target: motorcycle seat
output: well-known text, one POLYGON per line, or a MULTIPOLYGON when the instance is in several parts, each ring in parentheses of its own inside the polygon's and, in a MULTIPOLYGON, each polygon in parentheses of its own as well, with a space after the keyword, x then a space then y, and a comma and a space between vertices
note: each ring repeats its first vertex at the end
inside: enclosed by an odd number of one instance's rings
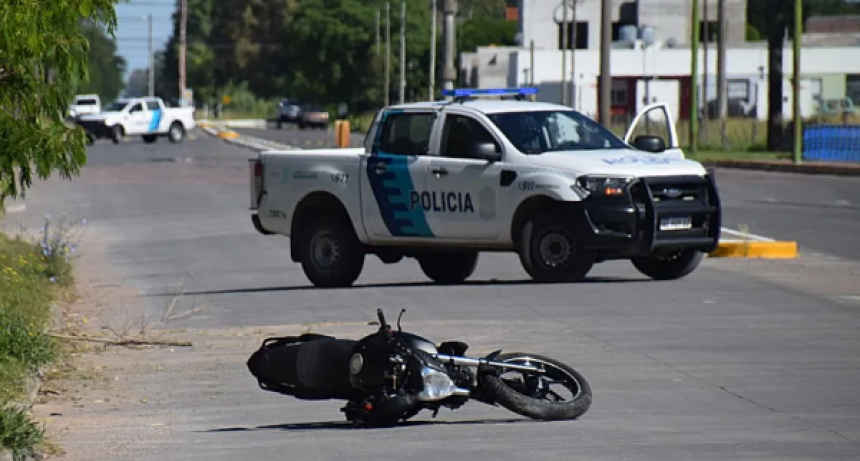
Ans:
POLYGON ((349 372, 349 363, 356 341, 347 339, 322 339, 303 343, 299 346, 295 366, 296 379, 299 387, 321 394, 339 394, 344 389, 350 389, 349 372))

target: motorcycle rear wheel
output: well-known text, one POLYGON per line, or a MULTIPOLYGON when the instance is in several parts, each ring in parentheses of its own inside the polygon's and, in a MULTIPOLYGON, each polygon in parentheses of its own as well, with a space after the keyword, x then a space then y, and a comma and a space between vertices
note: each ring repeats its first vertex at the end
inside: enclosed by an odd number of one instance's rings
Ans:
MULTIPOLYGON (((526 381, 530 379, 534 382, 536 375, 526 378, 521 382, 502 378, 500 374, 486 374, 482 376, 482 385, 487 395, 509 411, 537 420, 553 421, 577 419, 588 411, 592 403, 592 391, 590 385, 582 375, 570 366, 552 358, 532 353, 509 352, 498 355, 494 361, 529 365, 543 368, 548 378, 566 381, 562 384, 574 394, 571 400, 563 402, 548 400, 546 390, 530 384, 526 381)), ((528 373, 513 370, 516 373, 528 373)))

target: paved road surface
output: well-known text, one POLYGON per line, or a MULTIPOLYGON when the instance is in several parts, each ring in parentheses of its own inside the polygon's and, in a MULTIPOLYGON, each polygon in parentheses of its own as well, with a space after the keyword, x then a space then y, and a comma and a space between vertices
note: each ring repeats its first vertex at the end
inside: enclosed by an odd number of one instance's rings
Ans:
MULTIPOLYGON (((736 229, 744 225, 749 232, 779 239, 797 240, 804 249, 824 252, 860 260, 860 178, 775 173, 720 169, 717 174, 726 214, 726 226, 736 229)), ((334 134, 321 131, 279 130, 248 130, 237 130, 242 133, 288 144, 301 148, 334 147, 334 134)), ((360 146, 363 137, 356 136, 355 145, 360 146)))
MULTIPOLYGON (((356 289, 314 290, 288 257, 286 239, 257 235, 249 222, 246 161, 252 153, 204 136, 184 144, 100 143, 90 148, 90 165, 80 179, 36 185, 25 212, 12 219, 35 227, 46 212, 88 218, 91 234, 83 253, 103 258, 110 274, 85 280, 97 291, 118 283, 141 291, 150 317, 158 318, 181 276, 186 293, 174 312, 205 304, 207 311, 168 324, 194 337, 194 349, 112 350, 100 354, 108 379, 91 387, 80 401, 65 405, 52 420, 87 425, 58 436, 72 459, 205 460, 263 459, 366 460, 405 458, 417 461, 446 459, 501 460, 721 460, 856 459, 860 456, 860 416, 857 393, 860 372, 860 293, 858 264, 809 256, 796 261, 709 260, 687 279, 670 283, 646 281, 622 261, 600 265, 585 284, 531 285, 513 255, 483 255, 473 283, 456 287, 430 286, 412 261, 388 267, 370 258, 356 289), (499 347, 547 353, 573 364, 592 382, 596 398, 591 411, 579 421, 556 423, 529 422, 501 409, 471 403, 457 412, 442 411, 434 423, 426 413, 406 427, 368 432, 342 429, 336 402, 300 402, 259 391, 243 363, 266 333, 298 333, 301 323, 312 322, 316 332, 356 335, 372 331, 361 323, 372 319, 376 307, 386 308, 392 317, 401 306, 408 309, 403 326, 438 340, 462 337, 479 353, 499 347)), ((749 205, 742 191, 766 187, 727 173, 720 178, 727 195, 728 208, 737 222, 766 215, 766 205, 749 205)), ((830 233, 833 240, 854 238, 830 233)))

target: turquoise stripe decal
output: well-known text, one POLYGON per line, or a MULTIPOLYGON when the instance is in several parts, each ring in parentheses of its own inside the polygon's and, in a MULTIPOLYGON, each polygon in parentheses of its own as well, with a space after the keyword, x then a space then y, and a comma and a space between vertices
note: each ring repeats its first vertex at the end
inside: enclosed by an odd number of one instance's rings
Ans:
POLYGON ((151 110, 152 118, 149 127, 150 132, 157 130, 160 124, 161 119, 162 115, 162 109, 151 110))

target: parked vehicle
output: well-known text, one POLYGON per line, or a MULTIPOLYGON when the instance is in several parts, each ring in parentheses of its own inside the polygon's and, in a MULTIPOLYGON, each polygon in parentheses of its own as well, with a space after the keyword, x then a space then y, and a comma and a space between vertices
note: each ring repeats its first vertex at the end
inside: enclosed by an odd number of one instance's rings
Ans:
POLYGON ((282 128, 283 124, 288 123, 296 124, 300 121, 302 112, 302 107, 299 101, 292 99, 285 99, 278 103, 277 113, 276 117, 278 130, 282 128))
POLYGON ((97 114, 101 112, 101 103, 99 95, 95 94, 83 94, 75 96, 75 97, 69 109, 69 118, 74 119, 84 115, 97 114))
POLYGON ((147 144, 157 141, 158 137, 165 136, 172 142, 181 142, 189 131, 196 127, 196 121, 194 117, 195 107, 166 107, 160 97, 145 97, 142 98, 118 99, 108 106, 105 111, 98 114, 82 116, 78 119, 77 123, 86 130, 91 143, 100 138, 108 138, 118 144, 123 137, 140 135, 147 144))
POLYGON ((684 158, 667 104, 650 105, 636 116, 622 139, 591 119, 566 106, 521 100, 481 100, 477 97, 509 93, 522 98, 530 89, 508 90, 455 90, 453 100, 397 105, 380 110, 361 148, 294 150, 267 150, 250 161, 251 221, 261 234, 290 236, 290 255, 314 285, 322 287, 349 286, 360 276, 366 255, 375 255, 389 265, 409 256, 416 259, 427 277, 442 284, 463 283, 475 270, 480 252, 516 252, 527 274, 540 283, 581 280, 598 262, 629 259, 640 272, 656 280, 675 280, 689 275, 718 244, 722 212, 714 175, 698 162, 684 158), (637 127, 653 110, 665 113, 667 137, 644 135, 631 139, 637 127))
POLYGON ((310 104, 303 107, 299 123, 299 129, 312 128, 328 128, 330 124, 330 115, 326 109, 319 105, 310 104))
POLYGON ((393 425, 416 416, 422 410, 432 410, 434 418, 442 406, 454 410, 472 400, 495 406, 499 405, 515 413, 537 420, 564 420, 577 419, 588 411, 592 403, 592 390, 585 378, 572 367, 555 359, 536 354, 496 351, 482 358, 464 357, 469 345, 460 341, 447 341, 437 345, 425 338, 402 330, 399 317, 396 332, 387 324, 382 309, 377 309, 379 328, 376 332, 358 340, 336 338, 325 335, 306 333, 299 336, 267 338, 247 361, 248 370, 256 378, 261 389, 305 400, 341 400, 347 402, 341 410, 348 421, 357 425, 393 425), (549 386, 558 384, 572 395, 568 400, 549 386), (504 378, 506 372, 517 372, 518 378, 504 378))

